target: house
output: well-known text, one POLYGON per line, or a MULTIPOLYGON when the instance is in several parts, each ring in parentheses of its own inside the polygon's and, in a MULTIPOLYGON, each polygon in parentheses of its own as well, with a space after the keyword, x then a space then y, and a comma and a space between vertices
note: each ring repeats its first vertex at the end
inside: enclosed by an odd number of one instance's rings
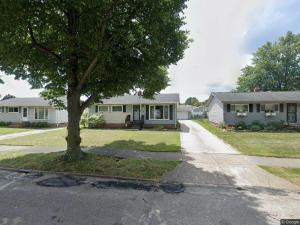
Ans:
POLYGON ((192 118, 192 111, 194 107, 194 106, 182 104, 180 104, 179 106, 178 104, 177 111, 177 119, 180 120, 188 120, 192 118))
POLYGON ((124 127, 127 121, 133 124, 139 124, 143 123, 145 127, 151 127, 162 126, 166 128, 176 128, 177 122, 177 106, 179 103, 179 94, 159 94, 155 95, 153 99, 148 99, 135 95, 128 95, 120 96, 102 100, 102 103, 94 104, 87 109, 89 114, 101 113, 104 115, 105 123, 105 127, 115 128, 124 127))
POLYGON ((203 117, 206 113, 207 110, 205 106, 201 106, 193 108, 192 112, 190 113, 192 113, 192 117, 195 118, 203 117))
POLYGON ((15 125, 22 125, 23 122, 46 122, 50 125, 57 126, 57 125, 66 124, 68 120, 68 115, 66 110, 59 110, 52 106, 48 101, 43 98, 39 97, 32 97, 30 98, 12 98, 0 101, 0 122, 10 122, 15 125))
POLYGON ((227 125, 234 125, 243 120, 247 124, 257 121, 262 123, 277 122, 283 121, 284 123, 291 124, 300 124, 300 91, 290 91, 288 92, 254 92, 244 93, 222 92, 217 92, 211 93, 207 104, 208 112, 207 112, 209 121, 218 124, 223 123, 227 125))

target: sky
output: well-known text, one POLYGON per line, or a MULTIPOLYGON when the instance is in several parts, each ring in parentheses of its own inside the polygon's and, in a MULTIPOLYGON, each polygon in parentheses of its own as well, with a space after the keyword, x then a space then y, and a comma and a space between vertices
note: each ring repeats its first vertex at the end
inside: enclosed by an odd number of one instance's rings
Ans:
MULTIPOLYGON (((189 0, 188 7, 185 12, 186 22, 185 28, 190 32, 189 36, 193 41, 185 52, 184 58, 175 65, 169 67, 170 86, 161 92, 166 93, 180 93, 181 102, 184 102, 186 98, 191 96, 196 97, 201 100, 205 100, 212 91, 229 91, 235 88, 236 82, 242 68, 246 65, 251 63, 251 55, 259 47, 269 40, 273 42, 288 31, 299 33, 300 29, 299 23, 300 19, 300 0, 294 0, 189 0)), ((5 84, 0 85, 0 93, 2 96, 8 93, 20 97, 31 97, 38 96, 41 90, 32 90, 26 81, 16 81, 13 76, 7 76, 0 72, 0 76, 4 80, 5 84)))

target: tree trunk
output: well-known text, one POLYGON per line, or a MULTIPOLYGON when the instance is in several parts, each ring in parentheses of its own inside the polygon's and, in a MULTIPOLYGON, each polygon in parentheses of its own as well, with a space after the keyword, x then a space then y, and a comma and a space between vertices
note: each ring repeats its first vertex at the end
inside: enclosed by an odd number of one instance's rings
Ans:
POLYGON ((80 159, 83 155, 80 145, 81 141, 80 132, 80 120, 82 112, 80 108, 80 95, 77 91, 73 90, 69 91, 67 97, 68 122, 67 131, 68 131, 67 138, 67 148, 65 156, 66 161, 67 160, 72 161, 80 159))

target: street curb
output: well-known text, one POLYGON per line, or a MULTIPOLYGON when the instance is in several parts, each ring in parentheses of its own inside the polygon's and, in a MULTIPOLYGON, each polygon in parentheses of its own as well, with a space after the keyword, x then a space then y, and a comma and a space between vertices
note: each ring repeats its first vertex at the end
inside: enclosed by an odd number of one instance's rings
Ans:
POLYGON ((98 178, 107 179, 126 180, 142 182, 150 182, 155 183, 157 184, 161 182, 161 179, 155 179, 139 178, 120 176, 115 176, 91 174, 74 173, 70 172, 61 172, 49 171, 25 169, 19 169, 4 167, 0 167, 0 170, 22 173, 42 173, 52 175, 57 175, 74 176, 85 177, 98 178))

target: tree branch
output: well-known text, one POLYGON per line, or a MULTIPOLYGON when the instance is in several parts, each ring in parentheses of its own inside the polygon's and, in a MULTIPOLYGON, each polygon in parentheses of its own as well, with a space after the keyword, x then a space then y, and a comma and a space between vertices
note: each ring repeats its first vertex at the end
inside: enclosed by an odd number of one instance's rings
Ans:
POLYGON ((86 107, 88 107, 92 102, 93 104, 93 102, 96 98, 98 94, 99 93, 95 93, 93 94, 85 101, 81 104, 80 109, 82 113, 86 107))
POLYGON ((29 34, 31 39, 32 45, 43 52, 48 54, 48 55, 53 57, 60 61, 63 59, 57 54, 48 48, 42 45, 37 42, 34 36, 33 30, 30 24, 28 26, 29 34))

